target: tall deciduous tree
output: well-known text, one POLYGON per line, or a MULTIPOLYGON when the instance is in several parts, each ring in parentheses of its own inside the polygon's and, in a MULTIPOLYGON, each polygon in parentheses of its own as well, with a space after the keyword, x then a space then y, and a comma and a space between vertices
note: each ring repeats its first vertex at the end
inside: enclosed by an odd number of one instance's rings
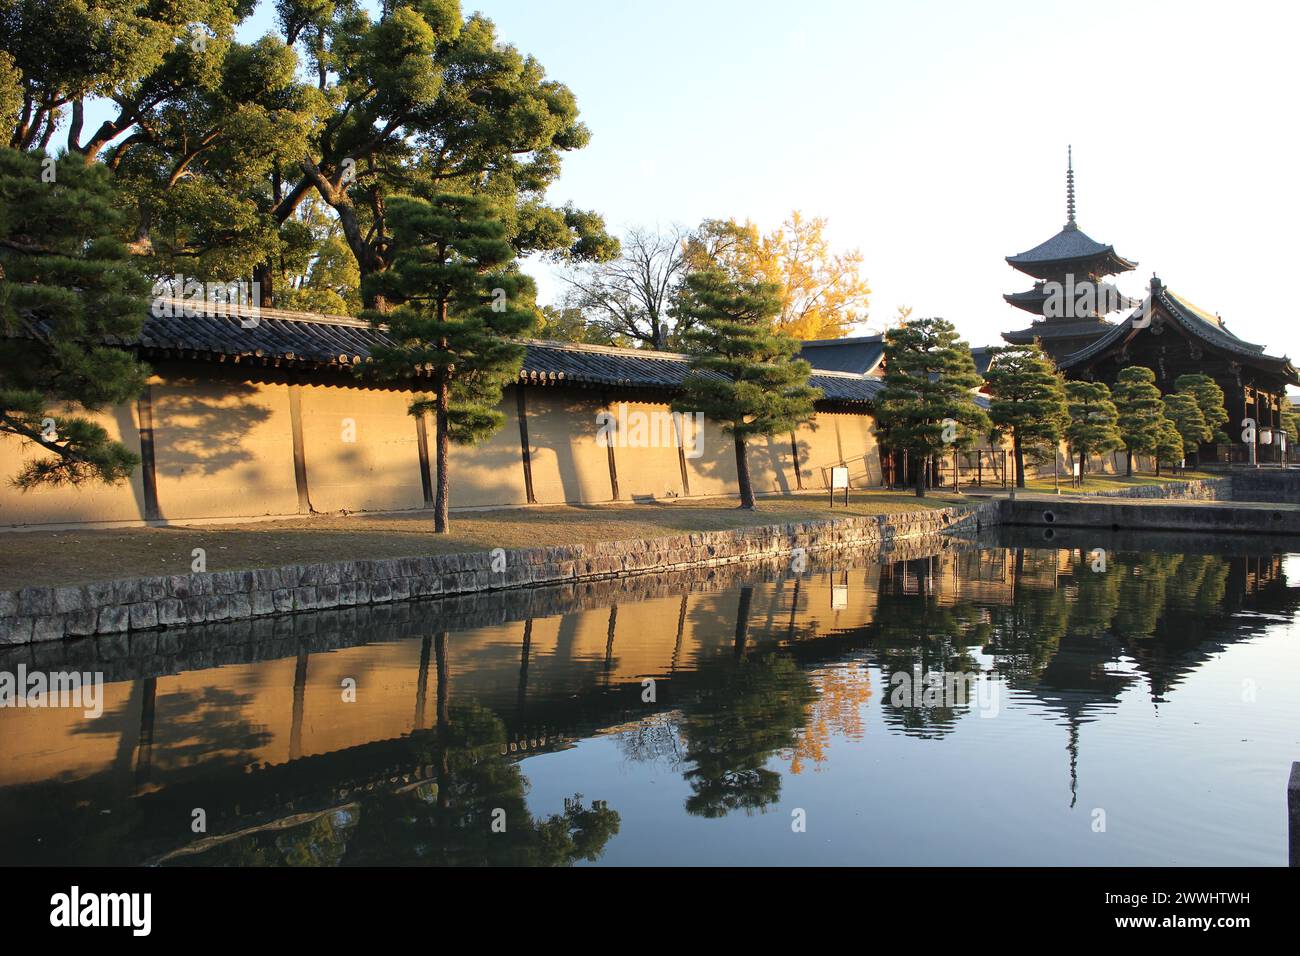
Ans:
POLYGON ((968 447, 992 429, 992 422, 975 400, 974 389, 982 385, 967 343, 961 340, 952 324, 941 318, 922 318, 889 330, 885 335, 885 388, 877 407, 877 422, 885 446, 908 452, 916 463, 916 495, 923 498, 926 486, 925 461, 951 447, 968 447))
POLYGON ((0 147, 0 431, 40 446, 50 454, 27 463, 15 479, 20 486, 123 480, 140 460, 122 444, 110 439, 104 428, 82 414, 136 398, 149 372, 130 352, 108 344, 108 339, 135 340, 142 325, 148 283, 134 268, 127 250, 116 234, 121 225, 107 171, 99 166, 87 167, 75 158, 53 158, 0 147))
POLYGON ((130 184, 131 202, 138 208, 137 249, 153 252, 156 276, 178 271, 224 281, 254 276, 265 306, 273 305, 283 256, 297 254, 292 224, 305 198, 314 194, 330 207, 361 278, 388 268, 398 251, 386 216, 390 198, 409 192, 476 193, 492 201, 516 251, 576 260, 609 258, 617 249, 596 213, 546 203, 545 188, 559 176, 561 157, 588 141, 571 90, 547 77, 539 62, 500 40, 490 19, 462 15, 459 0, 386 0, 373 15, 358 0, 276 0, 278 36, 240 45, 233 34, 256 6, 255 0, 193 0, 163 4, 141 0, 13 0, 0 6, 0 47, 13 62, 0 62, 0 106, 10 120, 9 137, 19 147, 45 147, 65 120, 68 149, 90 163, 100 157, 130 184), (92 103, 107 107, 108 117, 94 129, 84 124, 92 103))
POLYGON ((1119 372, 1111 395, 1118 414, 1118 429, 1126 456, 1126 474, 1132 476, 1133 455, 1154 453, 1166 415, 1154 372, 1149 367, 1129 366, 1119 372))
POLYGON ((1055 454, 1068 420, 1064 383, 1052 361, 1036 342, 1032 344, 999 348, 984 378, 991 400, 989 415, 997 434, 1009 434, 1013 444, 1016 486, 1023 488, 1025 484, 1024 455, 1026 450, 1055 454))
POLYGON ((1066 430, 1066 438, 1073 453, 1078 455, 1080 477, 1086 476, 1088 456, 1095 454, 1101 454, 1123 446, 1118 427, 1118 412, 1112 400, 1109 388, 1101 382, 1071 381, 1066 384, 1067 406, 1070 420, 1066 430))
MULTIPOLYGON (((458 0, 391 0, 374 23, 352 4, 321 3, 317 0, 282 0, 279 9, 284 36, 305 52, 316 73, 320 90, 336 105, 315 133, 306 154, 285 170, 275 193, 271 216, 283 223, 311 189, 336 211, 363 278, 387 269, 399 251, 386 218, 390 197, 409 191, 474 193, 491 200, 518 255, 537 253, 569 259, 608 259, 618 251, 597 215, 568 206, 552 207, 544 201, 545 188, 559 176, 562 154, 583 147, 590 138, 570 89, 548 78, 539 62, 500 40, 491 21, 479 15, 463 18, 458 0)), ((368 304, 383 309, 383 298, 372 298, 368 304)))
POLYGON ((451 444, 473 444, 492 436, 505 422, 498 408, 504 387, 517 379, 525 349, 512 338, 526 332, 535 321, 533 282, 515 268, 515 252, 490 204, 479 197, 441 194, 425 199, 404 196, 393 200, 388 211, 395 237, 402 251, 391 270, 373 275, 367 280, 396 307, 387 312, 371 310, 365 314, 376 326, 383 325, 392 345, 373 349, 374 364, 380 375, 390 378, 429 378, 431 394, 419 396, 409 407, 414 417, 433 412, 436 431, 435 532, 449 531, 449 461, 451 444))
POLYGON ((684 335, 685 345, 692 354, 691 373, 683 384, 683 395, 672 403, 675 411, 686 413, 700 412, 720 423, 734 441, 741 509, 754 509, 755 502, 745 445, 750 437, 790 432, 812 417, 819 390, 809 386, 810 364, 795 358, 800 343, 775 331, 773 322, 779 308, 779 288, 742 267, 743 259, 711 261, 686 276, 689 329, 684 335))
POLYGON ((776 325, 780 331, 798 339, 838 338, 847 334, 853 326, 867 321, 871 289, 861 274, 862 254, 857 248, 844 252, 833 251, 825 235, 828 219, 820 217, 806 218, 796 209, 780 228, 763 237, 760 252, 761 265, 769 278, 780 285, 781 306, 776 325))
POLYGON ((576 266, 563 275, 568 288, 565 305, 583 312, 593 331, 609 342, 630 340, 648 348, 662 350, 669 348, 671 335, 686 331, 673 308, 678 289, 686 270, 685 247, 687 232, 679 226, 662 229, 633 228, 625 234, 618 257, 607 262, 576 266))
POLYGON ((10 145, 19 149, 46 148, 66 118, 66 152, 92 163, 103 149, 128 133, 148 134, 143 125, 175 95, 209 83, 237 24, 253 12, 255 0, 191 0, 163 3, 146 0, 9 0, 0 7, 0 48, 11 54, 21 78, 21 104, 8 132, 10 145), (85 129, 86 107, 93 98, 102 98, 110 108, 109 114, 95 129, 85 129))

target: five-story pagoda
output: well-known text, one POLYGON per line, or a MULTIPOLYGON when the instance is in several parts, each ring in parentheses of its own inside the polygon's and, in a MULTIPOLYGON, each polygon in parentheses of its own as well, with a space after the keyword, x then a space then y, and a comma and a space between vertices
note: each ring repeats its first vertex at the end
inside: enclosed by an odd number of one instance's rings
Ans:
POLYGON ((1036 280, 1031 290, 1004 295, 1006 302, 1039 317, 1027 328, 1002 334, 1005 341, 1014 344, 1025 344, 1038 339, 1045 351, 1056 361, 1087 346, 1114 326, 1103 317, 1108 313, 1135 306, 1135 301, 1125 297, 1112 285, 1103 281, 1106 276, 1133 270, 1137 264, 1117 254, 1112 246, 1096 242, 1077 226, 1071 149, 1067 166, 1067 222, 1061 231, 1046 241, 1025 252, 1005 258, 1012 267, 1036 280))

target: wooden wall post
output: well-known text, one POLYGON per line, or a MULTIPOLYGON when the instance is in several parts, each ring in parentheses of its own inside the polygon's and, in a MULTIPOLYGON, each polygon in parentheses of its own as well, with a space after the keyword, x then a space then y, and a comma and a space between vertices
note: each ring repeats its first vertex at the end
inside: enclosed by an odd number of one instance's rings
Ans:
POLYGON ((531 459, 530 444, 528 432, 526 400, 523 384, 515 384, 517 406, 517 410, 521 447, 521 453, 527 503, 536 504, 531 466, 531 459))
POLYGON ((432 507, 434 499, 427 429, 427 416, 422 412, 416 419, 417 443, 424 506, 428 508, 432 507))
POLYGON ((141 474, 145 520, 161 520, 161 515, 157 492, 156 469, 156 457, 152 403, 152 386, 147 384, 137 400, 137 409, 141 455, 141 474))
POLYGON ((310 501, 305 456, 301 402, 301 385, 292 381, 288 386, 291 419, 292 441, 295 480, 299 513, 310 513, 312 509, 310 501))

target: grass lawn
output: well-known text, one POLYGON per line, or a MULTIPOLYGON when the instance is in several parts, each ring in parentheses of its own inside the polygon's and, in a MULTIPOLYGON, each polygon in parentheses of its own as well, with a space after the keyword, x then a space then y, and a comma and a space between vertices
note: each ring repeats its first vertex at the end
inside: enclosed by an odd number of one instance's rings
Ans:
MULTIPOLYGON (((1060 487, 1062 494, 1072 494, 1103 491, 1135 486, 1161 484, 1173 481, 1204 479, 1216 477, 1207 473, 1188 471, 1184 474, 1174 477, 1166 473, 1159 477, 1149 474, 1128 476, 1087 475, 1081 488, 1071 487, 1070 477, 1064 474, 1060 478, 1060 487)), ((1051 493, 1055 491, 1055 484, 1052 478, 1026 479, 1026 491, 1051 493)))
POLYGON ((818 494, 759 499, 755 512, 739 511, 733 499, 700 499, 657 503, 535 507, 453 514, 451 535, 434 536, 431 513, 325 515, 237 524, 108 530, 11 532, 0 535, 0 590, 37 585, 64 585, 126 577, 190 573, 192 548, 205 548, 208 571, 235 570, 301 563, 391 557, 637 539, 695 531, 719 530, 850 515, 870 515, 936 508, 964 500, 941 492, 919 500, 911 492, 853 491, 848 508, 829 509, 827 497, 818 494))

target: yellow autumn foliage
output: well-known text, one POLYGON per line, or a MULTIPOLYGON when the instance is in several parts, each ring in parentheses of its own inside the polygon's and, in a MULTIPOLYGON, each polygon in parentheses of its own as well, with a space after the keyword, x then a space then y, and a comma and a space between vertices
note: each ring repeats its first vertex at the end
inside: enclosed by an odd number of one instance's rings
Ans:
POLYGON ((870 288, 860 271, 864 257, 856 248, 840 254, 832 250, 825 236, 826 217, 806 218, 796 209, 779 229, 762 235, 750 220, 740 224, 735 220, 706 222, 685 244, 686 262, 698 268, 702 262, 721 263, 745 275, 760 276, 780 287, 782 307, 776 321, 778 330, 796 339, 841 338, 868 318, 870 288))
POLYGON ((864 735, 864 713, 865 705, 872 693, 869 673, 864 665, 855 663, 844 667, 832 667, 818 673, 813 679, 818 695, 807 722, 799 732, 797 740, 785 756, 790 762, 790 773, 800 774, 808 764, 819 765, 827 759, 827 750, 832 734, 859 741, 864 735))

